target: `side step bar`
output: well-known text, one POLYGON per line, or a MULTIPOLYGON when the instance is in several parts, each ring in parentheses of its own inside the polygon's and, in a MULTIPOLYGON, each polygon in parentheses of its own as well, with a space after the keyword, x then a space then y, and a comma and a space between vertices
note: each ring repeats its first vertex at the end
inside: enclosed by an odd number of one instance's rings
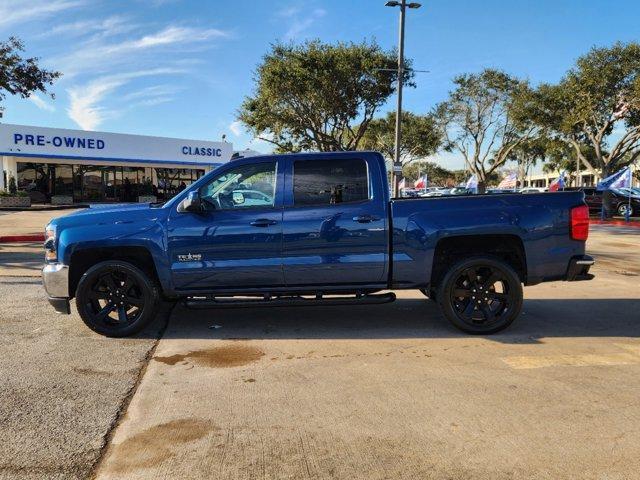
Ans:
POLYGON ((325 297, 320 293, 311 298, 306 298, 302 296, 285 296, 287 295, 274 296, 266 295, 260 298, 252 299, 248 299, 244 297, 236 299, 234 297, 224 296, 217 297, 213 296, 203 297, 190 297, 184 300, 184 306, 191 309, 230 308, 255 307, 311 306, 325 305, 330 306, 348 305, 381 304, 387 303, 395 301, 396 295, 392 292, 379 294, 359 294, 348 296, 335 296, 325 297))

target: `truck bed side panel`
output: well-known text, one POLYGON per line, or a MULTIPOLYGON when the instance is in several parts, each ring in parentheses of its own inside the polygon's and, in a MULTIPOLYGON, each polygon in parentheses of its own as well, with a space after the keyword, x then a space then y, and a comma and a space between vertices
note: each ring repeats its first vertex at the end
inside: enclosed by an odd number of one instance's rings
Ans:
POLYGON ((520 238, 524 246, 527 270, 527 284, 537 283, 543 280, 562 277, 566 273, 568 258, 584 253, 584 242, 570 240, 569 212, 571 207, 583 204, 582 194, 578 191, 540 194, 487 195, 397 200, 392 201, 393 231, 393 273, 392 284, 397 288, 422 287, 429 283, 433 264, 434 252, 439 241, 445 238, 455 236, 492 235, 514 235, 520 238))

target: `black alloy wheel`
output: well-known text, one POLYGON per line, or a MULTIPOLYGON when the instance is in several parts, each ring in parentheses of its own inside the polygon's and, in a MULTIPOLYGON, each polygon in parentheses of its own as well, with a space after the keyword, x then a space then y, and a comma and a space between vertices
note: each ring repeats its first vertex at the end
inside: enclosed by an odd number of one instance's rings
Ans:
POLYGON ((157 288, 144 272, 128 262, 113 260, 99 263, 90 268, 82 277, 78 285, 76 296, 76 302, 79 313, 85 324, 94 331, 103 335, 113 337, 121 337, 131 335, 141 330, 154 318, 159 300, 157 288))
POLYGON ((444 277, 438 297, 441 308, 446 317, 458 328, 468 333, 475 334, 489 334, 497 332, 509 326, 521 312, 523 298, 522 287, 519 277, 510 265, 500 259, 492 257, 475 257, 460 262, 453 266, 444 277))

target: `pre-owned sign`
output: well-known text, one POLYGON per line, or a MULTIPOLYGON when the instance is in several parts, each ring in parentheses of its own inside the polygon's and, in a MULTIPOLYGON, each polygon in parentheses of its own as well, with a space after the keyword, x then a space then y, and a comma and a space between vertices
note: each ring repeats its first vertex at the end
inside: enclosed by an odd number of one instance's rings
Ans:
POLYGON ((206 164, 227 162, 232 157, 232 143, 223 142, 197 141, 193 140, 100 132, 95 132, 4 124, 0 124, 0 155, 58 157, 93 159, 112 159, 127 160, 195 162, 206 164))

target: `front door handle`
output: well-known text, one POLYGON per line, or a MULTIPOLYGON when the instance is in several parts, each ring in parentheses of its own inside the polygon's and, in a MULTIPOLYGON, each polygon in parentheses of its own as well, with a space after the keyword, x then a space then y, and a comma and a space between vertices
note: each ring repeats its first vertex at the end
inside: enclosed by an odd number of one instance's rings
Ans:
POLYGON ((277 221, 269 219, 259 218, 261 219, 255 219, 257 220, 251 222, 250 225, 256 227, 266 227, 274 225, 278 222, 277 221))
POLYGON ((366 215, 361 215, 353 217, 352 221, 356 222, 361 223, 368 223, 379 220, 381 218, 373 215, 365 214, 366 215))

